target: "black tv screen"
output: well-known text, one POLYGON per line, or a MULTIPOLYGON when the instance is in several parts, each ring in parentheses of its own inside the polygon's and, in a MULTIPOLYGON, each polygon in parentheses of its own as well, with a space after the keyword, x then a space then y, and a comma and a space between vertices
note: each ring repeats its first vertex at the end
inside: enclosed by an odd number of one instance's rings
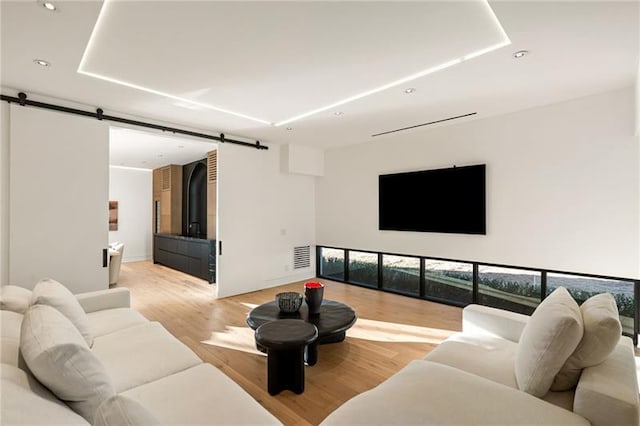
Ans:
POLYGON ((486 234, 486 209, 485 174, 486 164, 468 166, 380 175, 379 180, 379 229, 384 230, 474 234, 486 234))

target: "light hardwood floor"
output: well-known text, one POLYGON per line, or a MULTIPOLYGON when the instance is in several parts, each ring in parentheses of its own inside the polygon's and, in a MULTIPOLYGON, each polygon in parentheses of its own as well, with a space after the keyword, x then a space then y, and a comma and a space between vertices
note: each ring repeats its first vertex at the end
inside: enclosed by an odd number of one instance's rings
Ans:
POLYGON ((325 298, 338 300, 353 306, 359 321, 348 331, 346 340, 342 343, 323 345, 319 348, 318 364, 305 368, 306 381, 304 394, 299 395, 286 391, 271 397, 266 390, 266 356, 255 350, 253 332, 245 323, 246 316, 253 306, 273 300, 276 293, 283 291, 303 291, 303 282, 296 283, 223 299, 215 299, 215 287, 201 280, 150 262, 123 263, 118 286, 128 287, 132 295, 132 306, 150 320, 159 321, 175 336, 187 345, 205 361, 219 368, 286 425, 318 424, 339 406, 354 396, 374 387, 399 370, 412 360, 422 358, 444 339, 461 328, 461 309, 449 306, 325 280, 325 298))

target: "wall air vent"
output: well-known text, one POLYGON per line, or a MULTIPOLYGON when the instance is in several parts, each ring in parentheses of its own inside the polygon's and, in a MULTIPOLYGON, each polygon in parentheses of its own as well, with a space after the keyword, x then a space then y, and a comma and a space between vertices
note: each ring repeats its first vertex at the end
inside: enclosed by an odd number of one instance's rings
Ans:
POLYGON ((454 116, 438 120, 406 127, 387 131, 371 135, 374 137, 388 134, 398 132, 415 128, 430 125, 448 121, 462 118, 472 116, 477 114, 477 112, 474 112, 465 114, 462 115, 454 116))
POLYGON ((169 190, 171 187, 171 171, 170 166, 166 166, 161 169, 161 189, 164 190, 169 190))
POLYGON ((310 246, 302 246, 298 247, 294 247, 294 258, 293 265, 294 269, 306 268, 310 267, 310 246))
POLYGON ((208 171, 208 182, 215 182, 217 179, 217 150, 208 153, 207 157, 208 171))

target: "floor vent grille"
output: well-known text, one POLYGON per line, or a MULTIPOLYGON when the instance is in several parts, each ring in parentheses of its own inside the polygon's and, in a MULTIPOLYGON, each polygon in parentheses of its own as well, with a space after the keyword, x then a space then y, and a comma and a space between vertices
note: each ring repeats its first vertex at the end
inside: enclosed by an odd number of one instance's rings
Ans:
POLYGON ((298 247, 294 247, 294 262, 293 260, 294 269, 298 269, 310 267, 310 246, 300 246, 298 247))
POLYGON ((164 190, 169 190, 171 186, 171 168, 168 166, 161 168, 161 189, 164 190))

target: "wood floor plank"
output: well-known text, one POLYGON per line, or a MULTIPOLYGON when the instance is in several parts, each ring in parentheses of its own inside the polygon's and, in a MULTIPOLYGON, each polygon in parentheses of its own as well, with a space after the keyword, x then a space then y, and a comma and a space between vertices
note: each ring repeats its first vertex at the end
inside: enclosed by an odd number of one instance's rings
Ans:
POLYGON ((422 358, 448 336, 461 329, 461 309, 445 305, 320 279, 325 285, 325 298, 341 301, 353 307, 359 320, 348 332, 344 342, 320 346, 318 364, 305 368, 305 392, 299 395, 286 390, 273 397, 267 393, 266 356, 256 351, 252 331, 246 324, 246 316, 254 306, 274 299, 275 294, 284 291, 295 291, 303 293, 303 282, 295 283, 222 299, 215 299, 215 287, 204 281, 151 262, 122 263, 119 286, 128 287, 132 294, 132 306, 149 319, 162 323, 167 330, 188 346, 204 361, 217 367, 286 425, 317 425, 335 409, 351 398, 377 385, 401 369, 412 360, 422 358))

